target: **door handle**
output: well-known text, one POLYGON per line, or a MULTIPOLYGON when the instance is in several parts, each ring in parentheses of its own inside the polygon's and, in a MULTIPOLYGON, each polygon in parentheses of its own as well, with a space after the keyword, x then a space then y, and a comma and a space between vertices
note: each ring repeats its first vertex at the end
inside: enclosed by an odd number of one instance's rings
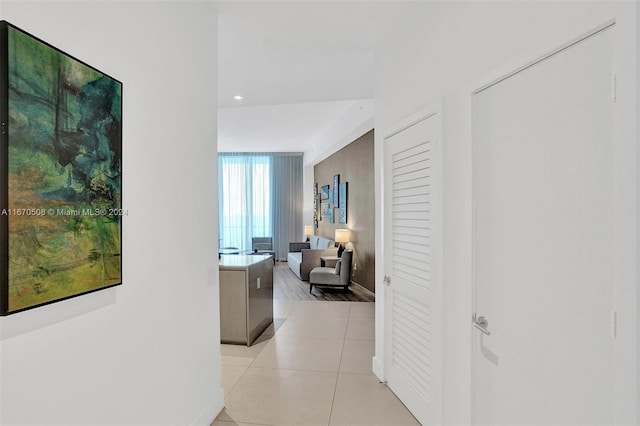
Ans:
POLYGON ((390 276, 385 275, 383 281, 383 283, 387 286, 389 286, 391 282, 390 276))
POLYGON ((476 318, 476 314, 474 313, 472 320, 474 327, 481 331, 483 333, 490 337, 491 333, 487 328, 488 326, 488 321, 484 316, 480 316, 476 318))

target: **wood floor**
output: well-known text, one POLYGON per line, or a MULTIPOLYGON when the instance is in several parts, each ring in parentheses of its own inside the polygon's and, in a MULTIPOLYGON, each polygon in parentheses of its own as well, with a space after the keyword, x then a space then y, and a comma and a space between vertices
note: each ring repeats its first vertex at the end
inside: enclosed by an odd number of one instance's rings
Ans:
POLYGON ((359 285, 350 285, 348 291, 344 292, 342 288, 320 287, 314 287, 312 295, 309 292, 309 283, 299 280, 297 276, 290 270, 286 262, 276 262, 274 269, 274 299, 283 300, 309 300, 332 301, 348 301, 375 302, 374 294, 359 285))

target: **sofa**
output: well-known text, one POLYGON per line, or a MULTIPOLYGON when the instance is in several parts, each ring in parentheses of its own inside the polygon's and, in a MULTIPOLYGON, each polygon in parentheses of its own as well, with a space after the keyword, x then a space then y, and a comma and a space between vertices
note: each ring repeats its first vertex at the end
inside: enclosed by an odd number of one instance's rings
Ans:
POLYGON ((320 256, 337 256, 337 249, 335 241, 323 237, 315 236, 311 236, 309 242, 293 242, 289 244, 289 251, 287 257, 288 266, 295 275, 300 279, 304 281, 308 281, 310 272, 313 268, 321 265, 320 260, 320 256))

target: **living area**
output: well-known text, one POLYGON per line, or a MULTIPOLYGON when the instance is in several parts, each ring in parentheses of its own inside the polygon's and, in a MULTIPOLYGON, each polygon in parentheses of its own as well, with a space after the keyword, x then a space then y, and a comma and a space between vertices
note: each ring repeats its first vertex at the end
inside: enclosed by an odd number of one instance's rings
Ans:
POLYGON ((257 153, 221 152, 218 157, 219 195, 219 251, 220 255, 267 254, 274 256, 274 294, 282 298, 317 300, 374 300, 375 253, 374 240, 373 154, 374 132, 371 130, 314 164, 305 164, 304 153, 257 153))

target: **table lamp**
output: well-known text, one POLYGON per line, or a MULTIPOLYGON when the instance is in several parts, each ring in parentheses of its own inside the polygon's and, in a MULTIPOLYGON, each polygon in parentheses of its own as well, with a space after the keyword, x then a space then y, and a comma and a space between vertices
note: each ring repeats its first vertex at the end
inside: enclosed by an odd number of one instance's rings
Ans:
POLYGON ((340 243, 338 250, 338 257, 341 257, 343 250, 344 252, 344 247, 343 243, 346 243, 350 241, 349 229, 336 229, 335 232, 335 238, 334 238, 336 242, 340 243))
POLYGON ((304 226, 304 234, 306 238, 306 241, 309 241, 310 237, 310 236, 314 235, 314 230, 313 226, 309 225, 305 225, 307 226, 304 226))

